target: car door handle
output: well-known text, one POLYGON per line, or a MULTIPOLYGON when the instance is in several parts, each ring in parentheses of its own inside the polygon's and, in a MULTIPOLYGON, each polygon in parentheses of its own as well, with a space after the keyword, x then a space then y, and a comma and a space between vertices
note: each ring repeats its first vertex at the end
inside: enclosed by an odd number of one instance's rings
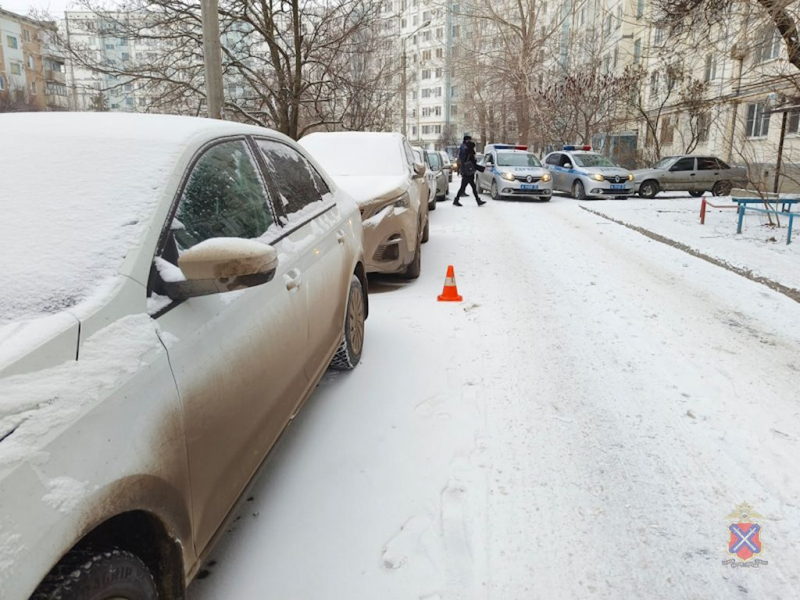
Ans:
POLYGON ((337 232, 337 242, 340 244, 344 244, 346 240, 346 236, 344 232, 345 231, 340 230, 338 231, 337 232))
POLYGON ((696 173, 691 173, 690 176, 696 176, 696 173))
POLYGON ((290 291, 295 290, 299 288, 302 282, 302 276, 301 272, 297 269, 293 269, 284 275, 284 279, 286 284, 286 289, 290 291))

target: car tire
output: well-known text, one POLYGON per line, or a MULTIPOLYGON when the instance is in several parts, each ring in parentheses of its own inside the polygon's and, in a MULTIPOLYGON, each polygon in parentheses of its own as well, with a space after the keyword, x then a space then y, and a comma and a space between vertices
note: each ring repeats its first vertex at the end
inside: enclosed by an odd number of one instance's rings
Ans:
POLYGON ((433 202, 434 203, 429 203, 428 206, 429 211, 432 211, 436 209, 437 205, 436 206, 437 200, 435 196, 433 202))
POLYGON ((490 190, 490 195, 493 200, 498 200, 499 198, 499 194, 496 181, 494 180, 493 179, 490 190))
POLYGON ((353 370, 358 364, 362 355, 365 329, 366 307, 363 286, 357 276, 352 275, 348 296, 342 340, 330 364, 330 368, 338 370, 353 370))
POLYGON ((118 598, 124 598, 128 600, 158 600, 158 590, 151 572, 140 558, 132 553, 116 549, 101 551, 86 549, 69 553, 55 566, 31 597, 31 600, 86 600, 118 598))
POLYGON ((726 196, 730 194, 732 187, 731 182, 727 181, 719 181, 715 183, 712 189, 713 196, 726 196))
POLYGON ((427 243, 429 240, 429 234, 430 236, 429 227, 429 220, 426 220, 426 224, 423 230, 421 243, 427 243))
POLYGON ((695 190, 690 190, 689 192, 692 197, 699 197, 703 196, 706 192, 705 191, 695 190))
POLYGON ((421 244, 422 234, 418 232, 417 243, 413 260, 407 267, 403 275, 406 279, 417 279, 421 273, 421 244))
POLYGON ((585 189, 582 182, 580 180, 576 180, 573 184, 572 189, 572 197, 579 200, 585 200, 586 196, 585 189))
POLYGON ((640 185, 638 193, 640 197, 651 199, 657 195, 659 191, 659 187, 658 183, 654 180, 646 180, 640 185))

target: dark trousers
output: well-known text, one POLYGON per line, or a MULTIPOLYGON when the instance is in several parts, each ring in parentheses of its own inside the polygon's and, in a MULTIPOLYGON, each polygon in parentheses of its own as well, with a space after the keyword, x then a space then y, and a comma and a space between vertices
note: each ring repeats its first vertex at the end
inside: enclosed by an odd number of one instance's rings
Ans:
POLYGON ((459 200, 460 197, 465 196, 467 185, 470 185, 477 203, 479 196, 477 188, 475 182, 475 174, 472 175, 462 175, 461 184, 455 198, 455 201, 459 200))

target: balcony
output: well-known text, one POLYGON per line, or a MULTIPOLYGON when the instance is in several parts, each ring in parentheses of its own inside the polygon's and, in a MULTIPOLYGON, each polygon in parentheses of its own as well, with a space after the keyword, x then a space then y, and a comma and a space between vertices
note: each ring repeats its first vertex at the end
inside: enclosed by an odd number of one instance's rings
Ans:
POLYGON ((44 72, 44 76, 46 81, 54 82, 64 84, 66 81, 64 73, 58 70, 46 69, 44 72))

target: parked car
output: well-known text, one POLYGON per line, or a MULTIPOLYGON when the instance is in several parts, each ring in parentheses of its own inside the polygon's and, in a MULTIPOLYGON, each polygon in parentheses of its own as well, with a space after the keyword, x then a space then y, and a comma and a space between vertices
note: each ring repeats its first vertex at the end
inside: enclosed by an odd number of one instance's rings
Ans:
POLYGON ((504 196, 512 196, 522 198, 533 198, 549 201, 552 194, 552 182, 550 173, 542 165, 536 156, 527 151, 527 146, 523 146, 503 144, 492 144, 485 147, 481 164, 485 167, 483 172, 478 171, 476 180, 479 191, 489 191, 492 198, 496 200, 504 196))
POLYGON ((644 198, 652 198, 662 191, 688 191, 692 196, 699 197, 710 191, 716 196, 729 195, 734 184, 744 185, 748 177, 745 167, 732 167, 716 157, 704 156, 683 155, 664 158, 648 169, 633 170, 637 192, 644 198))
POLYGON ((317 132, 304 137, 299 141, 320 163, 342 188, 351 194, 358 203, 364 225, 364 250, 367 272, 401 274, 408 278, 418 278, 421 270, 421 244, 429 240, 429 219, 428 204, 431 194, 428 181, 430 176, 423 155, 416 155, 403 135, 396 133, 335 132, 317 132))
POLYGON ((0 165, 15 177, 4 178, 0 265, 6 278, 0 290, 0 591, 3 599, 180 598, 279 436, 312 392, 329 365, 350 370, 360 361, 368 303, 361 224, 356 205, 298 144, 274 131, 227 121, 156 115, 105 113, 0 114, 0 165))
POLYGON ((448 178, 448 183, 452 183, 452 172, 453 174, 452 163, 450 157, 446 151, 440 151, 437 153, 441 156, 443 169, 446 173, 448 178))
POLYGON ((428 186, 428 190, 429 192, 427 205, 429 210, 435 210, 436 206, 436 195, 437 189, 436 174, 430 167, 430 161, 428 157, 428 152, 422 148, 414 146, 412 149, 416 160, 419 161, 426 166, 426 171, 425 176, 428 186))
POLYGON ((592 152, 591 146, 577 146, 567 145, 560 151, 550 153, 545 158, 545 165, 549 170, 553 179, 553 190, 568 192, 574 198, 580 199, 591 198, 626 198, 634 193, 634 175, 627 170, 619 166, 603 155, 592 152))
POLYGON ((448 175, 444 166, 440 153, 436 151, 427 151, 426 154, 428 161, 428 166, 434 175, 436 187, 435 188, 435 197, 434 208, 436 201, 441 201, 445 200, 448 192, 448 175))

